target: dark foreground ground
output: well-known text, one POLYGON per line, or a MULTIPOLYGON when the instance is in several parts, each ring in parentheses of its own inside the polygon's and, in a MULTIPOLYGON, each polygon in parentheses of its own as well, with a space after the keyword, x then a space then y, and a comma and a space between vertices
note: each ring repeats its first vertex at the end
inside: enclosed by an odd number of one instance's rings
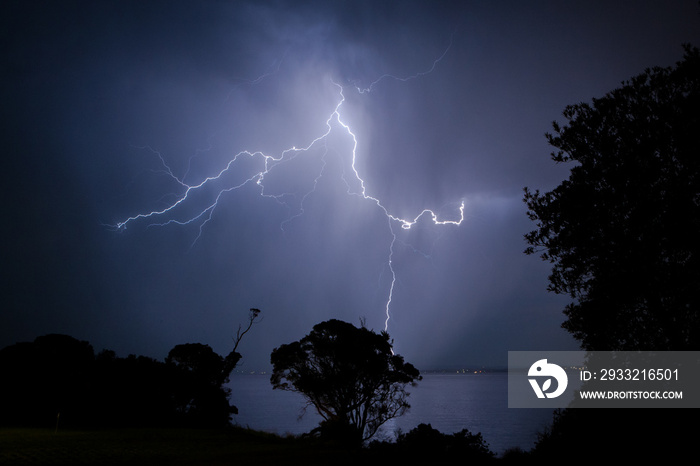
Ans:
POLYGON ((0 429, 0 464, 15 465, 262 465, 300 464, 315 465, 338 463, 336 451, 324 447, 311 448, 296 439, 289 439, 244 429, 217 430, 171 429, 134 429, 91 431, 59 431, 35 429, 0 429))
POLYGON ((287 438, 241 428, 220 430, 168 429, 131 429, 87 431, 28 429, 14 429, 0 429, 0 465, 221 465, 341 465, 366 466, 374 464, 391 464, 400 459, 402 464, 439 464, 465 464, 452 456, 449 460, 427 451, 419 459, 415 454, 408 458, 395 452, 368 450, 351 451, 310 440, 291 437, 287 438))

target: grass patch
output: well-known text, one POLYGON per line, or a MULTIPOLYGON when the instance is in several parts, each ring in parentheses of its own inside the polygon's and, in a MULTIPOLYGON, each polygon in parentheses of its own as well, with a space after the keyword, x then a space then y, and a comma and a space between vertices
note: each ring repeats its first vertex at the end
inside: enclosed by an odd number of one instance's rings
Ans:
POLYGON ((83 431, 58 431, 38 429, 0 429, 0 464, 27 465, 154 465, 289 465, 302 464, 306 465, 351 464, 357 459, 352 452, 342 452, 294 437, 286 438, 242 428, 232 428, 219 430, 173 429, 130 429, 83 431))

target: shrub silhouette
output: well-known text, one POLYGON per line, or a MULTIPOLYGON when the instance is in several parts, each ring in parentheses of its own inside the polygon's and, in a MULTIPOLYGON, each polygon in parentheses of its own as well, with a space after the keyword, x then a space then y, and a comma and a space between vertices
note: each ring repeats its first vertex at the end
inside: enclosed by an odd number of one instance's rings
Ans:
POLYGON ((473 461, 479 464, 496 459, 494 455, 480 433, 473 434, 467 429, 451 434, 443 434, 429 424, 422 423, 407 433, 400 433, 395 443, 383 442, 372 442, 369 447, 369 451, 381 458, 392 463, 425 464, 464 464, 469 461, 473 461))

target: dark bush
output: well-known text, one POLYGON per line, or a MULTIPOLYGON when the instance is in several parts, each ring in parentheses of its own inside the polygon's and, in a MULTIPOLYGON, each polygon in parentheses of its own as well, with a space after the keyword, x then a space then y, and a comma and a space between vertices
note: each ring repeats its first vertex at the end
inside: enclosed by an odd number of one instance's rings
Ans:
POLYGON ((400 433, 395 443, 374 441, 370 444, 368 450, 380 458, 408 464, 463 464, 467 462, 481 464, 495 460, 495 455, 490 449, 480 433, 473 434, 467 429, 451 434, 443 434, 429 424, 420 424, 407 433, 400 433))

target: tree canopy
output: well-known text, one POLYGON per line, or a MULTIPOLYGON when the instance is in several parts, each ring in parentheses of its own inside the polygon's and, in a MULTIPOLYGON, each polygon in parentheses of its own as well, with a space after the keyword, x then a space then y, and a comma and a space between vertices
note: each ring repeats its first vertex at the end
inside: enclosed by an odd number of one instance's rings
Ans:
POLYGON ((221 427, 229 425, 232 413, 237 413, 237 408, 229 403, 230 389, 224 386, 242 355, 236 351, 242 338, 257 320, 260 310, 250 309, 248 324, 244 331, 239 325, 232 351, 225 357, 220 356, 207 345, 192 343, 177 345, 171 350, 165 362, 142 356, 117 357, 113 351, 104 350, 96 355, 90 343, 65 335, 49 335, 38 337, 33 343, 19 343, 0 349, 0 372, 3 378, 0 387, 0 425, 50 427, 59 425, 76 428, 99 427, 187 426, 192 427, 221 427))
POLYGON ((575 300, 563 311, 568 318, 563 325, 587 350, 700 350, 700 322, 698 286, 700 282, 700 131, 700 54, 697 48, 686 46, 684 58, 673 67, 648 69, 598 100, 565 107, 563 114, 568 122, 564 125, 553 122, 554 134, 546 134, 547 141, 557 150, 551 154, 554 162, 574 164, 569 177, 551 192, 543 193, 524 188, 529 219, 536 221, 537 229, 525 235, 528 255, 540 252, 543 259, 553 264, 548 290, 569 295, 575 300))
POLYGON ((361 442, 372 437, 385 422, 404 413, 410 406, 407 401, 409 394, 405 387, 421 379, 419 371, 400 356, 393 353, 389 336, 385 331, 378 334, 363 326, 359 328, 340 320, 330 320, 315 325, 310 333, 299 341, 281 346, 272 351, 271 360, 274 369, 270 380, 274 388, 301 393, 324 420, 321 425, 320 432, 336 438, 344 438, 351 442, 361 442))

